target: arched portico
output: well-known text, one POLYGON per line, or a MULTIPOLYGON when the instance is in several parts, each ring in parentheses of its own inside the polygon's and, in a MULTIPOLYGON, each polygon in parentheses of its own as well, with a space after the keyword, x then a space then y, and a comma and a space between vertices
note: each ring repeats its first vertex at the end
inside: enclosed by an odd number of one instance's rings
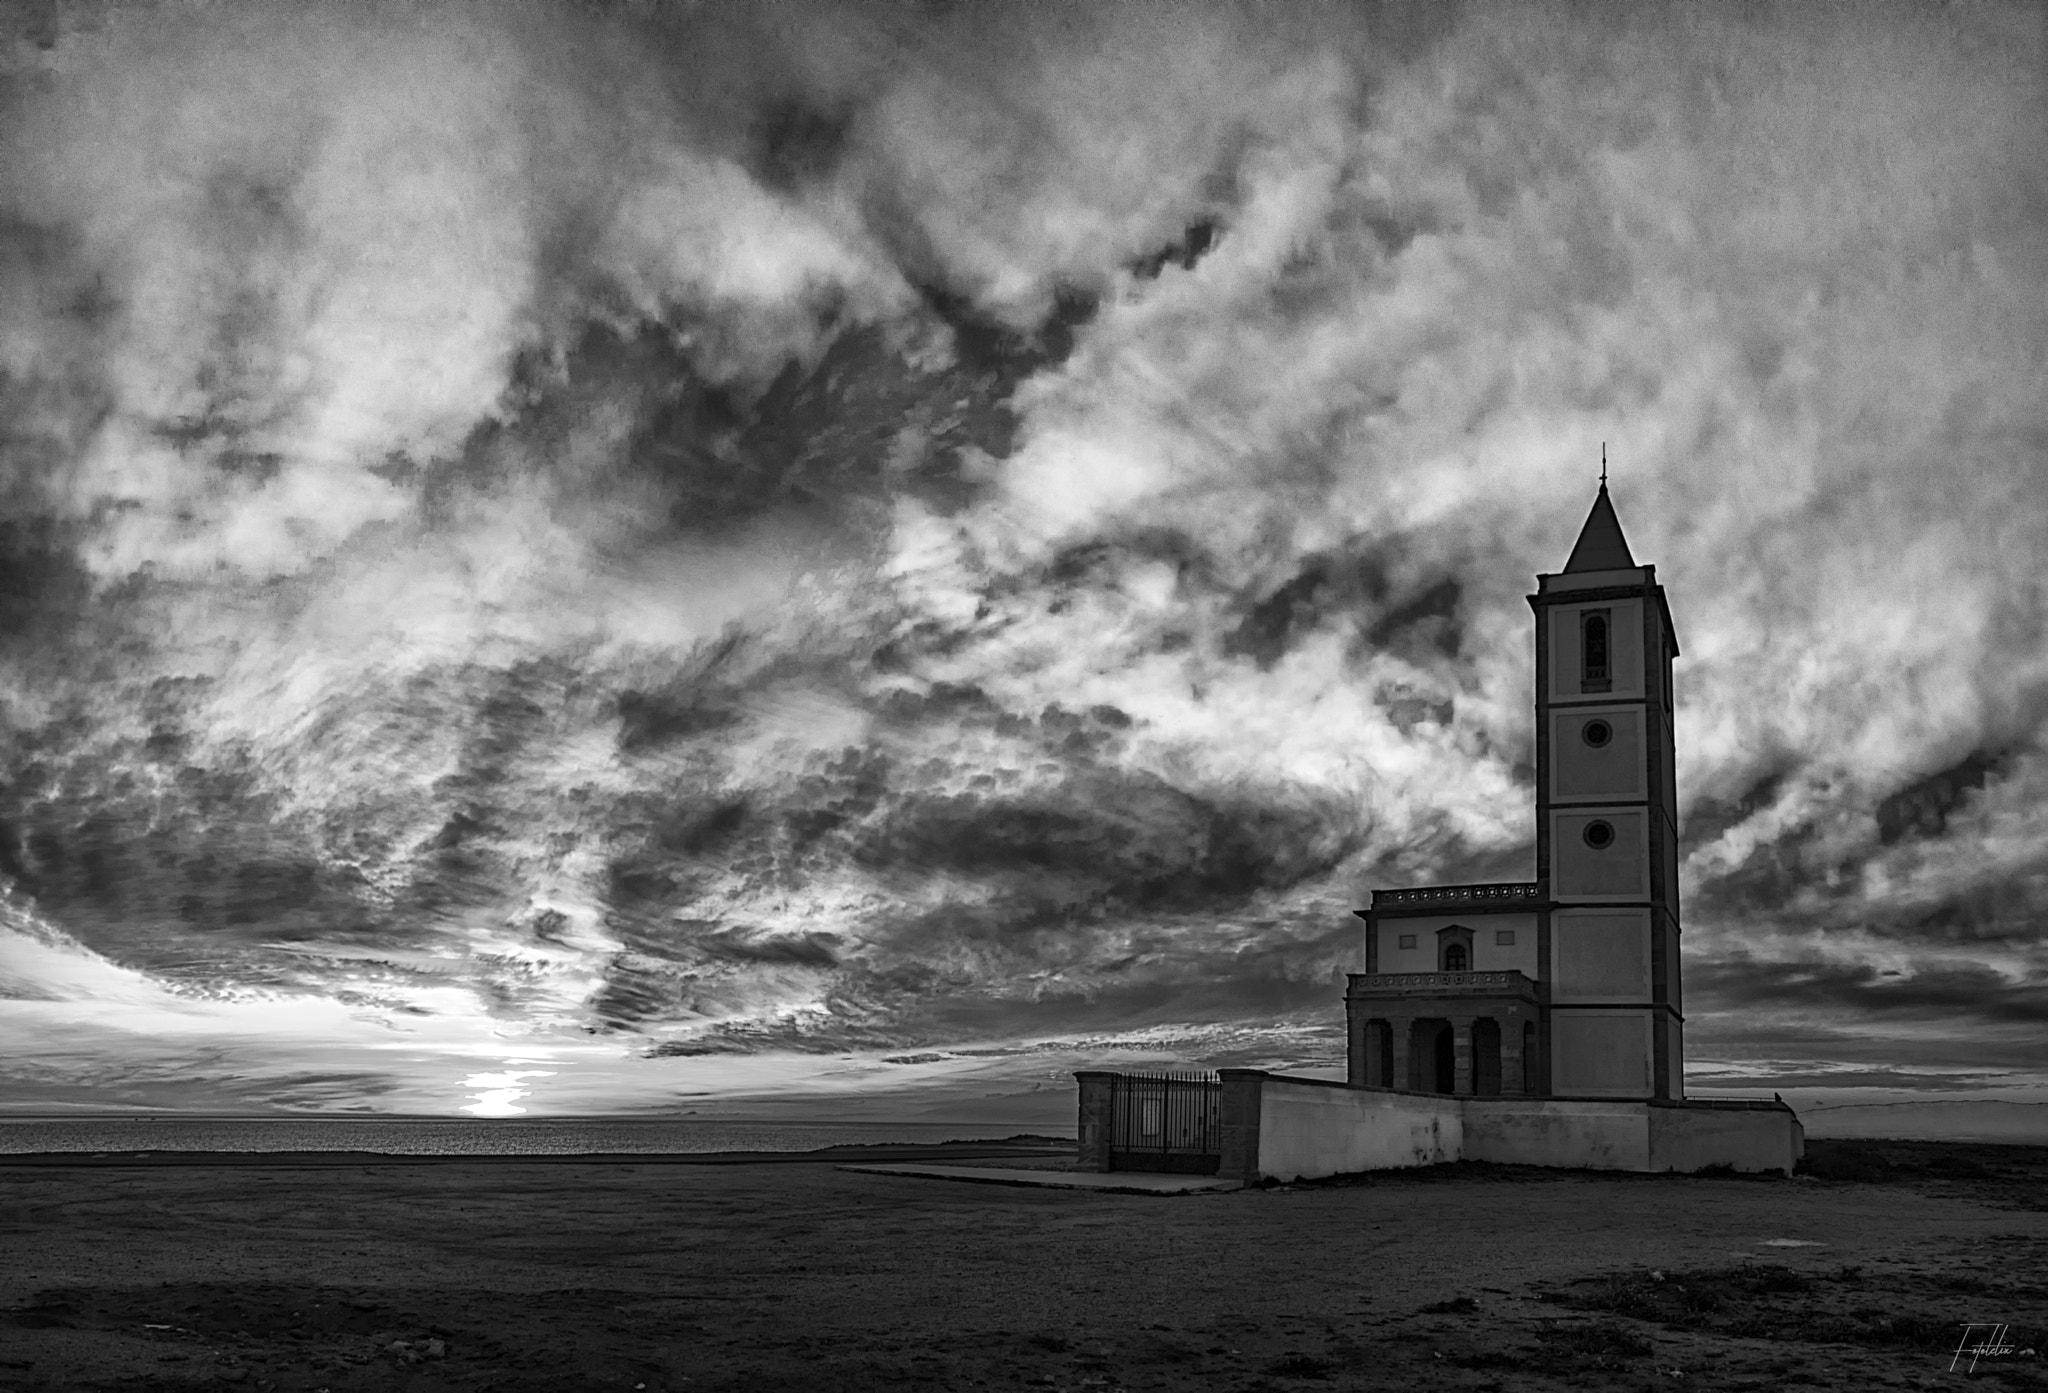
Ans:
POLYGON ((1541 1011, 1534 982, 1517 972, 1474 973, 1353 974, 1346 1004, 1350 1038, 1348 1079, 1357 1084, 1463 1096, 1540 1096, 1544 1090, 1540 1065, 1541 1011))

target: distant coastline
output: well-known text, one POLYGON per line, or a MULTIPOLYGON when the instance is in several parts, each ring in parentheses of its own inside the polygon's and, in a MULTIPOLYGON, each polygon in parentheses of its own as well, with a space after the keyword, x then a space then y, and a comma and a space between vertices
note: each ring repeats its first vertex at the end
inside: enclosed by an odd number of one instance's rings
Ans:
POLYGON ((1878 1139, 1893 1138, 2038 1145, 2048 1144, 2048 1103, 2009 1099, 1932 1099, 1834 1102, 1795 1102, 1809 1138, 1878 1139))
POLYGON ((455 1118, 413 1115, 284 1115, 112 1113, 0 1114, 0 1155, 80 1153, 360 1153, 404 1156, 515 1157, 803 1153, 854 1146, 929 1147, 950 1143, 1000 1143, 1028 1131, 1018 1124, 934 1121, 887 1122, 822 1120, 801 1122, 729 1117, 644 1117, 455 1118))

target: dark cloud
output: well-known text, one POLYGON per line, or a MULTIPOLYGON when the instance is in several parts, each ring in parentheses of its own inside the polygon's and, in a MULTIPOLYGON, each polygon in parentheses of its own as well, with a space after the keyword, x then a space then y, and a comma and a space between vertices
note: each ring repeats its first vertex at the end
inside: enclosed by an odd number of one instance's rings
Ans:
MULTIPOLYGON (((891 875, 956 874, 982 878, 1045 877, 1143 907, 1226 905, 1262 890, 1283 890, 1332 870, 1356 848, 1356 833, 1331 820, 1332 809, 1250 801, 1214 802, 1157 780, 1075 775, 1053 791, 1026 799, 965 794, 904 799, 857 844, 854 856, 891 875)), ((1085 756, 1107 733, 1077 721, 1049 750, 1069 759, 1085 756)))
POLYGON ((268 1083, 259 1101, 277 1108, 313 1112, 380 1112, 379 1102, 396 1090, 390 1078, 366 1072, 308 1072, 288 1075, 268 1083))
POLYGON ((1773 806, 1785 790, 1790 770, 1776 770, 1759 775, 1736 797, 1725 801, 1705 796, 1694 798, 1686 810, 1680 831, 1681 845, 1687 851, 1712 843, 1731 828, 1738 826, 1759 812, 1773 806))
POLYGON ((1739 1068, 1719 1068, 1710 1076, 1713 1088, 1770 1089, 1814 1088, 1830 1090, 1866 1088, 1920 1092, 1977 1092, 2008 1080, 2007 1072, 1998 1069, 1964 1070, 1914 1070, 1845 1067, 1823 1071, 1804 1070, 1794 1067, 1764 1067, 1747 1070, 1739 1068))
POLYGON ((1348 634, 1358 653, 1388 653, 1424 665, 1458 659, 1464 639, 1459 617, 1466 586, 1456 574, 1431 573, 1427 555, 1434 547, 1409 538, 1394 538, 1308 556, 1290 579, 1245 606, 1242 619, 1225 640, 1225 652, 1247 655, 1267 669, 1311 635, 1335 627, 1348 634))
POLYGON ((1840 1011, 1894 1022, 1952 1019, 1958 1015, 1994 1026, 2037 1025, 2048 1019, 2048 982, 2036 979, 2014 982, 1987 966, 1950 960, 1918 962, 1908 969, 1888 970, 1871 965, 1816 961, 1763 960, 1742 954, 1687 965, 1687 993, 1702 1006, 1803 1006, 1818 1013, 1840 1011))
MULTIPOLYGON (((1871 1069, 1901 1068, 1899 1039, 1886 1023, 1796 1015, 1782 1004, 1773 1018, 1731 999, 1726 1010, 1710 1012, 1702 1005, 1689 1004, 1685 1035, 1688 1058, 1706 1061, 1732 1061, 1737 1068, 1745 1062, 1780 1061, 1801 1070, 1815 1060, 1871 1069)), ((1910 1068, 1949 1071, 1992 1071, 2016 1086, 2027 1087, 2037 1075, 2039 1063, 2038 1028, 2024 1023, 1995 1027, 1970 1019, 1970 1024, 1924 1022, 1911 1050, 1910 1068)))
POLYGON ((1948 816, 1963 805, 1971 791, 1984 789, 1988 779, 2001 773, 2006 760, 2000 752, 1973 750, 1956 764, 1928 775, 1887 796, 1878 805, 1876 813, 1880 842, 1887 847, 1907 837, 1939 837, 1946 829, 1948 816))
POLYGON ((0 519, 0 642, 27 645, 50 642, 60 634, 63 617, 80 609, 90 595, 90 580, 75 558, 75 529, 53 518, 28 516, 0 519))
POLYGON ((1456 658, 1463 639, 1456 619, 1464 589, 1455 577, 1445 577, 1418 593, 1401 599, 1379 616, 1365 634, 1365 642, 1375 649, 1411 650, 1422 645, 1433 647, 1442 658, 1456 658))
POLYGON ((1811 823, 1797 823, 1767 839, 1759 839, 1738 864, 1701 879, 1689 902, 1689 913, 1704 918, 1718 919, 1743 912, 1755 913, 1788 903, 1803 892, 1831 893, 1847 898, 1853 883, 1828 873, 1836 868, 1834 849, 1823 840, 1821 830, 1811 823))
POLYGON ((1140 258, 1132 267, 1133 273, 1141 279, 1157 278, 1168 265, 1175 265, 1184 270, 1192 270, 1215 245, 1223 230, 1215 220, 1204 219, 1191 224, 1181 238, 1140 258))
POLYGON ((828 106, 800 95, 764 100, 749 129, 752 157, 749 162, 765 184, 782 191, 794 191, 826 180, 845 159, 853 134, 857 114, 851 104, 828 106))
POLYGON ((1902 907, 1887 926, 1896 934, 1954 947, 1962 943, 2004 943, 2024 949, 2039 942, 2041 917, 2048 900, 2038 872, 2030 867, 2027 872, 1997 879, 1937 899, 1931 908, 1902 907))

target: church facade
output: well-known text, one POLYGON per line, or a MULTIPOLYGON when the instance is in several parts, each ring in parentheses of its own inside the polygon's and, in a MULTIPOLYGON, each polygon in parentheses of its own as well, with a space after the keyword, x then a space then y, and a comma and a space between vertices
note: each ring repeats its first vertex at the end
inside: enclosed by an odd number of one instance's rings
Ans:
POLYGON ((1782 1099, 1687 1098, 1685 1086, 1672 671, 1680 649, 1667 598, 1653 567, 1635 563, 1603 480, 1564 569, 1540 576, 1534 595, 1535 875, 1531 881, 1377 889, 1364 910, 1363 971, 1347 974, 1345 1079, 1286 1075, 1255 1068, 1221 1068, 1214 1080, 1080 1071, 1078 1135, 1084 1165, 1104 1170, 1193 1170, 1245 1184, 1464 1160, 1657 1172, 1719 1169, 1790 1175, 1803 1151, 1803 1127, 1782 1099))
POLYGON ((1350 1083, 1448 1095, 1677 1101, 1684 1097, 1672 671, 1680 650, 1668 602, 1654 569, 1633 559, 1604 482, 1562 572, 1540 575, 1532 596, 1535 652, 1535 879, 1527 882, 1383 889, 1365 910, 1364 970, 1349 976, 1346 1005, 1350 1083))

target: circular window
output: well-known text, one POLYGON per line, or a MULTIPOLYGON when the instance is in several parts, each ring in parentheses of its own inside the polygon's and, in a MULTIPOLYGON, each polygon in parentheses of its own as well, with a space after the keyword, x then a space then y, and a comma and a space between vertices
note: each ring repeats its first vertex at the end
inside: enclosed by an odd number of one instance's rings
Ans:
POLYGON ((1608 745, 1613 737, 1613 728, 1608 721, 1598 718, 1585 722, 1581 732, 1583 741, 1591 747, 1598 748, 1608 745))
POLYGON ((1615 835, 1614 829, 1610 823, 1604 820, 1594 820, 1585 827, 1582 837, 1588 846, 1596 850, 1603 850, 1613 843, 1615 835))

